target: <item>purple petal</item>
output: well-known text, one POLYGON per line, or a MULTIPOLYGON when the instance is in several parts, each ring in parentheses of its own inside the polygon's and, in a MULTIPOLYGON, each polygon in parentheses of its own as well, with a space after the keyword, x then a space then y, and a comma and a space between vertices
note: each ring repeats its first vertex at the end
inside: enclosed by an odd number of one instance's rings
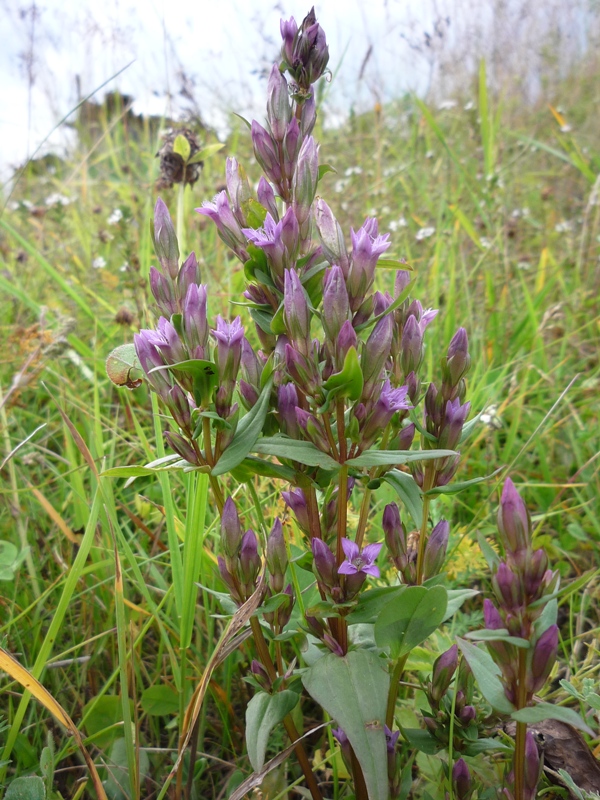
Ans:
POLYGON ((358 573, 360 571, 353 564, 348 561, 343 561, 338 570, 338 574, 343 574, 350 575, 358 573))
MULTIPOLYGON (((369 563, 367 564, 372 564, 378 556, 381 549, 382 545, 381 543, 374 543, 368 545, 363 549, 362 554, 363 560, 369 563)), ((364 567, 362 571, 367 571, 364 567)))
POLYGON ((358 545, 354 542, 346 538, 342 538, 341 542, 344 553, 349 562, 351 562, 359 556, 359 549, 358 545))

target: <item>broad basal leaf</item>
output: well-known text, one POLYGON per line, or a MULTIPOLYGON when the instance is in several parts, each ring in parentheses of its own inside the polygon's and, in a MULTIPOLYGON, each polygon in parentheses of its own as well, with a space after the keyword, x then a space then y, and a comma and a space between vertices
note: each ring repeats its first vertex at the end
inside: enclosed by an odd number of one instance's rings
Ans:
POLYGON ((404 587, 404 591, 395 596, 381 611, 375 624, 375 640, 380 648, 389 648, 391 658, 396 659, 407 654, 432 634, 444 619, 448 602, 446 588, 439 586, 429 588, 422 586, 404 587))
POLYGON ((263 766, 270 735, 273 730, 296 705, 299 699, 299 694, 290 690, 286 690, 272 695, 262 692, 257 693, 248 704, 246 712, 246 740, 249 759, 255 772, 259 772, 263 766))
POLYGON ((383 800, 388 797, 387 758, 385 737, 383 729, 389 685, 389 675, 383 668, 379 659, 374 653, 362 650, 352 650, 343 658, 332 653, 320 658, 304 674, 302 678, 305 689, 317 703, 321 705, 345 732, 361 766, 370 800, 383 800))

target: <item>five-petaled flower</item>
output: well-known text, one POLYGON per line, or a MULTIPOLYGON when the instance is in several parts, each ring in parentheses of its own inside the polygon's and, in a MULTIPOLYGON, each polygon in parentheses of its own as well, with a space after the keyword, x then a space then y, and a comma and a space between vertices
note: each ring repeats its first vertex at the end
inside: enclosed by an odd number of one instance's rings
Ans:
POLYGON ((361 572, 376 577, 380 576, 379 568, 374 563, 382 547, 381 543, 369 544, 361 551, 356 543, 346 538, 342 538, 342 547, 347 559, 341 564, 338 570, 338 574, 353 575, 361 572))

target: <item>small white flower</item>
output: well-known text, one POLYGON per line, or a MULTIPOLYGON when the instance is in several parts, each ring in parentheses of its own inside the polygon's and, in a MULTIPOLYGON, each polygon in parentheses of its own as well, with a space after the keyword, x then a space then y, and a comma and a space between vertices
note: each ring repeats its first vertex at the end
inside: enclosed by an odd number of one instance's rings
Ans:
POLYGON ((398 219, 390 221, 388 225, 388 229, 394 232, 401 228, 409 226, 406 220, 403 216, 398 219))
POLYGON ((129 264, 128 262, 124 262, 119 269, 120 272, 127 272, 129 268, 129 264))
POLYGON ((25 199, 21 201, 22 206, 27 209, 29 210, 33 209, 34 205, 31 201, 25 199))
POLYGON ((566 124, 561 126, 560 131, 563 133, 568 133, 572 131, 572 126, 568 124, 566 124))
POLYGON ((8 210, 10 211, 14 211, 18 209, 20 205, 18 201, 10 201, 7 205, 8 210))
POLYGON ((92 261, 92 267, 96 269, 100 269, 105 267, 107 262, 106 261, 103 257, 100 256, 98 257, 92 261))
POLYGON ((381 207, 381 215, 385 215, 389 214, 391 210, 389 206, 385 205, 381 207))
POLYGON ((567 220, 563 220, 555 225, 555 231, 559 233, 565 233, 571 231, 573 226, 571 222, 567 220))
POLYGON ((335 182, 333 189, 334 188, 335 193, 342 193, 346 189, 348 184, 348 180, 341 179, 335 182))
POLYGON ((435 227, 425 227, 420 229, 419 229, 415 235, 415 239, 418 241, 422 241, 427 238, 431 237, 435 232, 435 227))
POLYGON ((469 101, 465 104, 464 109, 464 111, 470 111, 474 109, 475 105, 473 101, 469 101))
POLYGON ((428 159, 432 159, 434 156, 434 151, 432 150, 428 150, 425 154, 425 158, 428 159))
POLYGON ((355 167, 350 167, 345 170, 344 174, 347 178, 353 175, 358 175, 362 174, 363 170, 360 166, 353 166, 355 167))
POLYGON ((71 199, 59 193, 53 193, 45 199, 45 204, 49 207, 51 207, 59 205, 66 206, 72 202, 71 199))
POLYGON ((485 237, 481 237, 480 239, 480 243, 483 248, 488 249, 492 246, 492 242, 489 238, 485 237))
POLYGON ((115 208, 109 217, 108 216, 107 223, 110 225, 116 225, 123 219, 123 214, 120 208, 115 208))
POLYGON ((438 106, 438 110, 450 110, 456 107, 457 101, 452 99, 448 99, 441 102, 438 106))
POLYGON ((524 271, 527 271, 531 269, 531 265, 529 262, 525 261, 519 261, 517 264, 517 268, 524 271))
POLYGON ((497 405, 490 405, 480 416, 480 421, 485 425, 492 430, 500 430, 503 426, 503 422, 497 412, 497 405))

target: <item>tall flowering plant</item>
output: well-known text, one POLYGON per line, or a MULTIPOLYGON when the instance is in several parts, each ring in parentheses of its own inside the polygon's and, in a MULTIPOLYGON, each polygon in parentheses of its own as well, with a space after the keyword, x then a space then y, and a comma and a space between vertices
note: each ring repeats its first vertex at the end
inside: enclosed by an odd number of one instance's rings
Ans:
MULTIPOLYGON (((253 151, 264 173, 254 191, 236 158, 227 159, 225 190, 196 210, 213 221, 222 240, 243 266, 247 282, 243 300, 252 323, 218 317, 212 326, 207 317, 208 287, 203 284, 194 252, 181 261, 176 233, 164 202, 156 201, 153 235, 160 268, 151 268, 150 284, 158 320, 135 337, 135 356, 150 387, 173 420, 165 439, 175 454, 158 465, 207 475, 221 520, 218 568, 224 587, 240 611, 234 619, 251 627, 254 647, 251 682, 257 690, 246 713, 248 755, 256 773, 263 771, 269 734, 277 723, 285 725, 313 799, 323 795, 291 713, 307 692, 336 723, 335 732, 358 799, 382 800, 400 794, 400 733, 396 719, 398 690, 408 655, 456 610, 466 593, 447 590, 442 574, 450 532, 448 520, 431 523, 429 509, 440 487, 447 487, 459 467, 461 443, 471 430, 465 380, 470 364, 467 333, 460 327, 449 344, 437 381, 426 383, 422 372, 426 332, 438 313, 410 296, 413 284, 407 264, 389 258, 390 239, 370 217, 348 236, 318 191, 325 171, 313 133, 316 118, 315 83, 325 74, 329 56, 325 35, 312 10, 299 26, 293 18, 281 22, 281 58, 269 73, 266 124, 251 123, 253 151), (276 518, 266 525, 254 485, 256 474, 279 482, 293 525, 276 518), (255 499, 254 529, 241 516, 232 494, 241 481, 255 499), (384 482, 397 493, 398 502, 386 505, 382 518, 372 518, 373 498, 384 482), (296 637, 307 645, 305 662, 298 664, 287 642, 296 637), (388 586, 379 580, 387 558, 397 570, 397 581, 388 586), (378 267, 394 278, 387 290, 376 289, 378 267), (349 524, 349 503, 359 507, 358 522, 349 524), (302 571, 313 574, 309 582, 298 578, 302 571)), ((431 707, 437 708, 454 674, 437 668, 431 707)), ((472 706, 466 700, 455 709, 465 727, 473 720, 472 706)), ((458 761, 448 781, 464 786, 466 765, 458 761)), ((531 693, 545 674, 534 657, 531 668, 531 693)), ((542 574, 537 554, 525 559, 527 575, 542 574)), ((506 569, 494 579, 510 595, 506 569)))

